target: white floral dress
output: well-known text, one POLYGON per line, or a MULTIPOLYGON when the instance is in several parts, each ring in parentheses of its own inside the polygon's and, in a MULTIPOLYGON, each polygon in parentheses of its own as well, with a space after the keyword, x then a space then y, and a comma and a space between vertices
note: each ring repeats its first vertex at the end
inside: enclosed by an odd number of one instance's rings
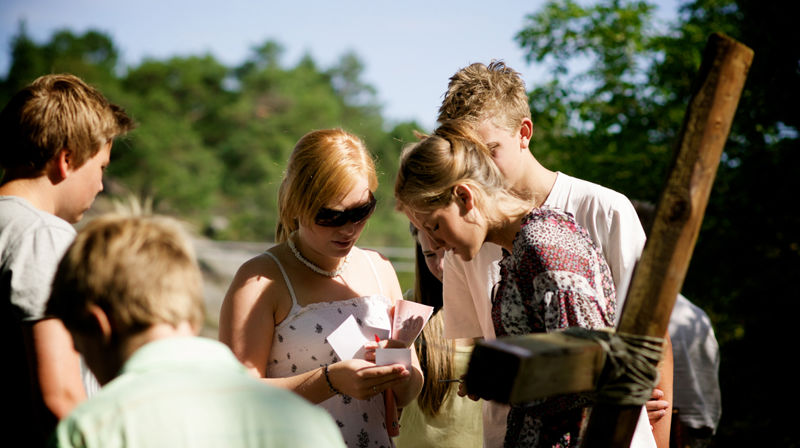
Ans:
MULTIPOLYGON (((282 265, 270 252, 264 252, 275 260, 281 270, 292 299, 292 307, 287 317, 276 326, 266 376, 276 378, 291 376, 319 368, 325 364, 336 363, 339 359, 327 340, 328 335, 336 329, 352 314, 365 333, 365 337, 372 338, 370 328, 390 329, 389 311, 392 301, 382 293, 382 284, 378 294, 328 302, 312 303, 303 307, 299 306, 290 281, 282 265)), ((346 445, 355 448, 389 448, 394 446, 386 428, 384 400, 380 394, 366 400, 359 400, 346 395, 336 395, 319 404, 333 416, 342 433, 346 445)), ((380 279, 370 258, 373 273, 380 284, 380 279)))

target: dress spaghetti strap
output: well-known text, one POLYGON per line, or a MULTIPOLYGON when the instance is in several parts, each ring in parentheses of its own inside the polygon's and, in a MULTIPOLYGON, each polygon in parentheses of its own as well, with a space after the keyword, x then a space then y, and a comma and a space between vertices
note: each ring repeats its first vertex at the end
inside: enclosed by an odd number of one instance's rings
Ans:
POLYGON ((369 263, 371 268, 379 287, 380 294, 384 296, 384 292, 382 283, 379 275, 378 274, 374 264, 369 254, 365 251, 358 249, 362 252, 361 253, 365 255, 369 263))
POLYGON ((281 272, 285 282, 289 291, 292 302, 292 311, 295 311, 299 306, 290 280, 284 268, 276 256, 268 251, 263 252, 274 260, 281 272))

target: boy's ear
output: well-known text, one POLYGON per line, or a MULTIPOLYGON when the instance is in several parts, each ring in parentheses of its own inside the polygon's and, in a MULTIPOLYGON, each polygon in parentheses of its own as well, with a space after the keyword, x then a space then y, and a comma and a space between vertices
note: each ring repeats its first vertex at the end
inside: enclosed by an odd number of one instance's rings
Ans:
POLYGON ((94 304, 90 304, 88 310, 94 323, 95 324, 104 344, 108 344, 112 340, 113 332, 111 323, 109 318, 102 308, 94 304))
POLYGON ((63 148, 59 150, 52 162, 53 163, 52 167, 51 174, 56 176, 60 181, 66 178, 72 166, 72 151, 67 148, 63 148))
POLYGON ((458 203, 460 210, 462 215, 470 212, 474 207, 474 198, 473 193, 468 185, 464 184, 459 184, 454 187, 454 194, 458 203))
POLYGON ((526 117, 522 119, 522 120, 519 132, 520 142, 520 146, 527 149, 533 134, 533 125, 532 120, 526 117))

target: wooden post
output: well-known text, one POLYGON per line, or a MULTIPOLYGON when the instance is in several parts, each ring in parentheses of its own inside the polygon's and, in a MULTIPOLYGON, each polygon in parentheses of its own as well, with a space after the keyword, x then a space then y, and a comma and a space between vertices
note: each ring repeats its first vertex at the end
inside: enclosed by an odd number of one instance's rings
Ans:
MULTIPOLYGON (((753 56, 752 50, 724 35, 716 33, 710 36, 697 78, 695 90, 685 116, 672 168, 658 205, 652 229, 641 258, 636 267, 617 331, 638 335, 661 337, 666 333, 671 312, 677 295, 681 289, 702 221, 716 172, 753 56)), ((629 447, 641 407, 598 404, 592 409, 582 447, 629 447)))

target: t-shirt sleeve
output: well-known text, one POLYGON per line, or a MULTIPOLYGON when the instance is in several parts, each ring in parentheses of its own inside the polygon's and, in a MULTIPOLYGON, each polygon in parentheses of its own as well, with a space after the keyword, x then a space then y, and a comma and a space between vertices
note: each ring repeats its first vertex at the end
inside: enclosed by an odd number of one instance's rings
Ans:
POLYGON ((43 227, 20 236, 12 256, 8 261, 7 268, 10 280, 10 300, 13 308, 20 320, 30 322, 40 320, 45 317, 44 312, 51 289, 52 280, 60 260, 67 248, 74 238, 74 234, 65 230, 52 227, 43 227))
POLYGON ((607 231, 602 245, 605 258, 611 270, 616 290, 617 311, 616 315, 618 321, 620 316, 635 266, 640 256, 646 240, 644 231, 633 206, 625 196, 619 195, 613 202, 613 206, 606 210, 606 224, 607 231))
POLYGON ((446 252, 444 261, 443 284, 444 333, 446 338, 470 338, 483 336, 474 303, 475 303, 472 293, 466 280, 465 263, 451 252, 446 252))

